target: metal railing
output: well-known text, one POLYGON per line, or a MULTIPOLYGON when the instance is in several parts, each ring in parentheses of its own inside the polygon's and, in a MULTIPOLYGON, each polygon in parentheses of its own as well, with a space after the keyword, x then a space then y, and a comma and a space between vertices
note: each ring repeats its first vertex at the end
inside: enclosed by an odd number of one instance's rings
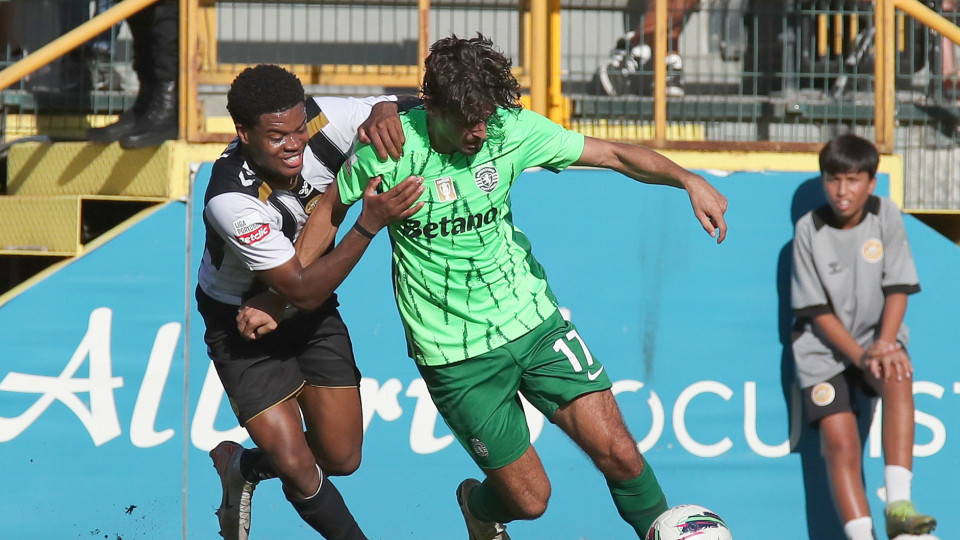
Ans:
MULTIPOLYGON (((423 58, 432 39, 451 33, 488 35, 513 61, 529 107, 566 125, 592 135, 641 142, 659 148, 815 151, 837 132, 854 130, 874 140, 883 153, 902 153, 908 170, 921 172, 912 186, 908 175, 906 206, 913 208, 958 210, 960 206, 957 103, 940 92, 945 76, 937 70, 943 52, 935 46, 941 36, 960 44, 956 15, 936 12, 939 1, 899 0, 784 0, 780 1, 702 0, 690 13, 673 10, 666 0, 652 0, 653 12, 631 13, 628 0, 314 0, 253 2, 246 0, 181 0, 181 138, 196 143, 232 138, 231 129, 217 129, 209 119, 226 116, 221 101, 227 85, 243 67, 262 62, 280 63, 297 73, 310 91, 337 94, 417 91, 423 58), (646 58, 634 59, 632 47, 616 48, 627 18, 633 26, 654 18, 654 40, 646 58), (685 82, 684 96, 675 98, 675 74, 667 65, 669 33, 682 26, 679 43, 685 82), (629 90, 612 96, 596 80, 602 74, 618 76, 629 90), (612 64, 617 55, 634 63, 626 67, 612 64)), ((155 0, 125 0, 0 72, 0 90, 114 25, 155 0)), ((92 111, 117 115, 132 96, 116 108, 92 111)))
POLYGON ((479 31, 493 38, 515 61, 514 72, 523 87, 529 89, 528 107, 563 122, 558 57, 551 46, 559 37, 560 0, 390 0, 378 2, 355 0, 256 3, 245 1, 186 0, 187 57, 195 69, 185 72, 188 103, 186 122, 187 138, 198 141, 223 140, 225 136, 204 130, 206 113, 196 93, 203 86, 227 86, 242 68, 260 62, 280 63, 299 76, 306 86, 341 89, 358 88, 404 89, 413 93, 418 89, 422 65, 433 37, 448 34, 471 35, 479 31))

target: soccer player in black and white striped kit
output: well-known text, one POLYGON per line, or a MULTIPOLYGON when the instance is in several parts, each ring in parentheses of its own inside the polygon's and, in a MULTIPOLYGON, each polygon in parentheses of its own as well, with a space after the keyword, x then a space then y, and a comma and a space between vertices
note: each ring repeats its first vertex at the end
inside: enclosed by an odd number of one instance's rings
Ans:
POLYGON ((284 493, 303 520, 328 539, 365 539, 362 532, 327 475, 350 475, 360 464, 363 433, 358 373, 348 332, 338 312, 335 290, 357 262, 376 233, 390 222, 403 219, 419 209, 420 180, 414 177, 384 193, 377 193, 378 180, 371 181, 363 196, 363 210, 353 226, 333 249, 333 234, 304 248, 296 241, 310 214, 324 213, 322 222, 337 225, 343 216, 333 214, 331 200, 338 198, 335 175, 351 152, 359 131, 385 155, 398 155, 403 141, 398 121, 396 98, 306 98, 300 80, 279 66, 261 65, 240 72, 228 91, 228 108, 239 134, 214 164, 204 201, 205 247, 195 296, 206 326, 205 343, 240 424, 246 428, 257 448, 247 449, 232 441, 223 441, 209 453, 222 482, 223 496, 218 514, 223 538, 244 540, 249 536, 251 495, 259 480, 280 477, 284 493))

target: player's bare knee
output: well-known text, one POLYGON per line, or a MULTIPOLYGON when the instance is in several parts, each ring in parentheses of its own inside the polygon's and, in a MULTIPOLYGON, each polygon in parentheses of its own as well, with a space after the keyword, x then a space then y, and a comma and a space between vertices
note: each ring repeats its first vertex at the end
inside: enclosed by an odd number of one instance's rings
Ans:
POLYGON ((892 376, 889 380, 883 382, 882 387, 882 396, 885 402, 889 402, 895 400, 899 400, 904 401, 912 399, 912 388, 913 378, 904 378, 898 379, 892 376))
POLYGON ((834 463, 847 462, 859 465, 861 452, 860 443, 857 437, 832 437, 824 439, 823 450, 824 455, 834 463))
POLYGON ((300 478, 306 476, 312 476, 313 472, 316 468, 316 461, 311 453, 297 452, 281 452, 270 456, 275 468, 281 477, 292 478, 300 478))
POLYGON ((547 502, 543 500, 542 504, 530 505, 524 508, 524 512, 520 519, 529 520, 533 520, 538 518, 542 516, 545 512, 547 508, 547 502))
POLYGON ((359 452, 336 457, 328 457, 324 459, 318 458, 317 462, 328 476, 346 476, 351 474, 358 470, 362 460, 362 455, 359 452))
POLYGON ((515 519, 530 520, 540 517, 546 510, 552 489, 548 478, 543 475, 536 477, 527 477, 522 480, 517 479, 496 489, 499 498, 506 509, 515 519))
POLYGON ((599 470, 608 478, 623 479, 635 478, 641 474, 643 465, 643 460, 632 437, 613 439, 603 453, 595 458, 595 463, 599 470))
POLYGON ((536 519, 543 515, 547 509, 549 496, 549 490, 544 494, 530 494, 518 500, 514 500, 511 510, 516 515, 517 519, 528 520, 536 519))

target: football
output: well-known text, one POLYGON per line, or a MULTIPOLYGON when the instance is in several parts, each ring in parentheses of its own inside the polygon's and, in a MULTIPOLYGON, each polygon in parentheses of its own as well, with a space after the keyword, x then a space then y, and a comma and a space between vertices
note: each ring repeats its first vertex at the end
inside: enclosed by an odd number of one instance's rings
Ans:
POLYGON ((701 506, 688 504, 671 507, 656 518, 646 535, 645 540, 732 540, 732 534, 723 520, 715 513, 701 506))

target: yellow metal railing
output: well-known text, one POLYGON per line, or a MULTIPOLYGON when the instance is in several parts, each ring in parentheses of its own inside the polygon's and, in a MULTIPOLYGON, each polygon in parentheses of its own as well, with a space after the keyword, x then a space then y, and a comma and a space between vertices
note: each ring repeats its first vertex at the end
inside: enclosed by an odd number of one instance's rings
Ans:
MULTIPOLYGON (((521 0, 517 2, 520 19, 520 57, 513 71, 523 87, 529 89, 528 107, 560 123, 569 124, 569 107, 561 93, 560 72, 560 0, 521 0)), ((184 45, 188 69, 185 82, 186 90, 186 136, 190 141, 205 142, 231 139, 233 134, 207 133, 204 124, 205 115, 197 95, 197 87, 201 84, 227 85, 246 66, 233 63, 222 64, 217 60, 216 13, 216 0, 183 0, 186 41, 184 45)), ((320 84, 338 86, 381 86, 419 88, 423 63, 432 42, 430 31, 432 0, 416 0, 418 65, 305 65, 289 64, 284 66, 308 85, 320 84)))
POLYGON ((0 90, 5 89, 71 51, 149 5, 154 3, 158 0, 123 0, 123 1, 60 37, 0 72, 0 90))
POLYGON ((895 50, 893 46, 895 42, 894 29, 896 28, 895 9, 899 9, 942 35, 955 44, 960 45, 960 28, 956 25, 917 0, 874 0, 876 4, 876 18, 877 34, 875 38, 876 52, 875 75, 878 86, 876 92, 876 144, 881 151, 889 153, 893 151, 895 122, 894 61, 895 50))

